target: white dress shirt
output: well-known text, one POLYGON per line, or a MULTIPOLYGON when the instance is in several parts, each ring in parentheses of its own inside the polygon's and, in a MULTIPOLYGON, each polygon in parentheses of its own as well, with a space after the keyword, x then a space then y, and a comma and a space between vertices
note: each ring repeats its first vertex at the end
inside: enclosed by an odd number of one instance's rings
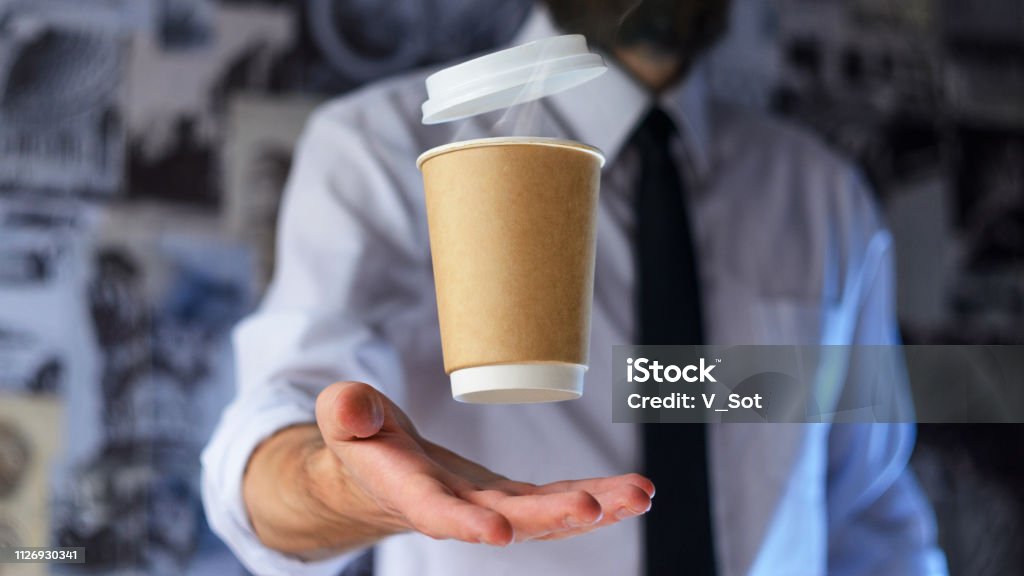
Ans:
MULTIPOLYGON (((631 342, 634 328, 632 233, 636 161, 628 136, 653 103, 649 95, 613 65, 606 74, 589 83, 507 114, 499 112, 445 125, 423 126, 419 121, 426 71, 375 85, 328 104, 314 114, 299 145, 283 206, 275 278, 260 308, 236 329, 238 392, 203 455, 203 496, 210 524, 251 570, 259 574, 337 574, 353 554, 318 562, 302 562, 263 547, 253 533, 241 496, 242 474, 253 447, 284 426, 313 421, 317 392, 338 379, 364 381, 383 391, 409 414, 424 436, 509 477, 538 483, 643 470, 638 425, 611 424, 611 346, 631 342), (583 398, 570 402, 521 406, 466 405, 454 402, 443 370, 421 179, 414 160, 423 150, 456 140, 523 133, 525 125, 536 135, 567 137, 600 147, 607 156, 600 197, 590 364, 583 398)), ((700 69, 657 102, 674 118, 683 136, 676 152, 688 182, 709 344, 893 343, 899 340, 894 325, 891 242, 860 176, 813 137, 769 119, 709 101, 700 69)), ((935 549, 933 519, 906 466, 913 443, 912 425, 709 425, 709 468, 717 560, 720 575, 944 574, 943 555, 935 549)), ((511 545, 505 549, 409 534, 391 537, 377 544, 376 571, 381 576, 440 576, 584 574, 626 576, 642 573, 642 519, 632 519, 572 540, 511 545)), ((543 9, 532 15, 516 43, 557 34, 543 9)))

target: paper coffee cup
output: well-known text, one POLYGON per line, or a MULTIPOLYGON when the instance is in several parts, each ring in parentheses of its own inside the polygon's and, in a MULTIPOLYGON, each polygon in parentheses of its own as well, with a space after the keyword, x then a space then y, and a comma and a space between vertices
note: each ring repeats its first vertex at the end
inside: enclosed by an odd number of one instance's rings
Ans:
POLYGON ((595 251, 597 198, 603 157, 597 149, 567 140, 523 137, 481 139, 450 144, 429 150, 417 160, 423 176, 445 370, 451 376, 453 396, 459 401, 478 403, 530 403, 578 398, 582 393, 588 355, 595 251))

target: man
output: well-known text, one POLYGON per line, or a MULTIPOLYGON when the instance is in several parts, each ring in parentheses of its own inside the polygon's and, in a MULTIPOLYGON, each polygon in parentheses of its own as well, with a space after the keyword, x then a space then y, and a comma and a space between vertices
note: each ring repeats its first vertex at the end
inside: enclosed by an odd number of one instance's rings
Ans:
POLYGON ((696 57, 724 27, 726 2, 549 1, 532 15, 516 43, 566 32, 585 32, 613 61, 602 78, 531 105, 546 133, 596 145, 608 156, 600 201, 590 368, 584 398, 572 402, 514 407, 462 405, 452 401, 442 366, 420 176, 413 162, 419 153, 443 142, 504 134, 501 112, 431 128, 418 124, 425 72, 371 87, 326 106, 312 118, 297 154, 283 209, 276 277, 261 309, 237 328, 239 391, 204 455, 204 496, 211 524, 251 570, 264 574, 336 574, 366 546, 375 545, 377 575, 577 574, 723 574, 943 574, 930 513, 905 465, 913 444, 912 426, 804 426, 722 425, 676 428, 611 425, 611 345, 635 341, 666 343, 895 343, 893 322, 890 241, 857 173, 814 140, 792 129, 709 101, 696 57), (655 302, 667 318, 692 318, 656 326, 655 302), (656 487, 633 470, 650 470, 656 487))

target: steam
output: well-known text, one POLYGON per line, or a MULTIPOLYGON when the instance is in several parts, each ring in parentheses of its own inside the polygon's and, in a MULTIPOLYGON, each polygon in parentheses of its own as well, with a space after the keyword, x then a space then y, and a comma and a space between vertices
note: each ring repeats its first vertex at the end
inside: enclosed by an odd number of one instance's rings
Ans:
MULTIPOLYGON (((499 119, 490 127, 492 133, 514 136, 548 136, 553 135, 542 133, 546 129, 550 131, 551 127, 542 119, 541 108, 542 104, 540 96, 545 79, 549 73, 550 66, 545 65, 537 68, 528 83, 521 88, 512 106, 505 109, 499 119)), ((537 59, 546 60, 546 54, 541 53, 537 59)))
MULTIPOLYGON (((454 135, 456 141, 472 137, 470 132, 477 133, 481 128, 490 135, 549 137, 561 135, 556 128, 544 115, 541 95, 544 91, 545 83, 549 81, 551 65, 541 65, 535 67, 528 82, 520 88, 512 104, 505 108, 497 120, 490 121, 488 116, 484 117, 489 124, 482 124, 479 118, 472 122, 463 122, 454 135)), ((626 20, 643 4, 644 0, 636 0, 631 2, 616 20, 616 30, 621 29, 626 20)), ((546 61, 550 54, 545 50, 538 54, 534 63, 546 61)), ((592 51, 595 46, 588 37, 588 46, 592 51)))
MULTIPOLYGON (((544 119, 541 100, 545 84, 552 66, 544 64, 535 67, 528 81, 520 87, 512 103, 504 109, 499 118, 484 127, 488 134, 508 136, 555 136, 554 127, 544 119)), ((462 123, 455 135, 455 141, 466 139, 471 131, 479 130, 480 124, 473 122, 462 123)), ((539 52, 534 63, 547 60, 549 55, 547 50, 539 52)))
POLYGON ((632 5, 628 7, 618 19, 617 22, 617 29, 621 29, 625 22, 642 4, 644 0, 636 0, 632 5))

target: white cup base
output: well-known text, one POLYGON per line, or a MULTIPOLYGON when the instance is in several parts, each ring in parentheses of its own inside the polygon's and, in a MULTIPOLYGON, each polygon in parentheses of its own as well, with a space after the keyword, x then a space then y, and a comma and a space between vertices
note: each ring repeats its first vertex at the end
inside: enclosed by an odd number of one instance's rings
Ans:
POLYGON ((582 396, 584 376, 587 367, 583 365, 550 363, 552 364, 508 364, 471 367, 453 371, 450 375, 453 396, 458 402, 485 404, 515 404, 552 402, 576 399, 582 396))

